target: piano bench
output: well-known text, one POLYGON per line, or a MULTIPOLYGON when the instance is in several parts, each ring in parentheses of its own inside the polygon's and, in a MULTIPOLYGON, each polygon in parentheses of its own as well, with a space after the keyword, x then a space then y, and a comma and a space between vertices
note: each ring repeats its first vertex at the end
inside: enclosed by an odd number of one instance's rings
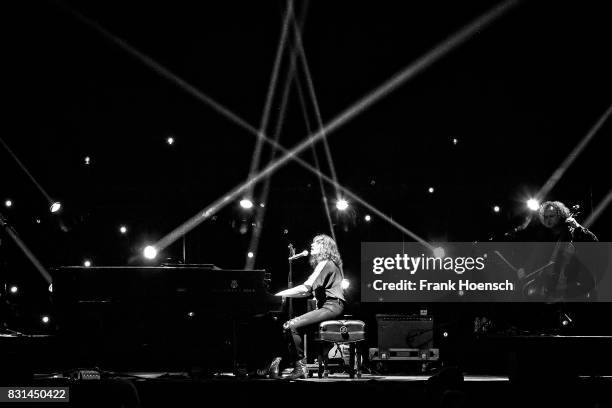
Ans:
POLYGON ((328 357, 325 350, 330 343, 337 344, 349 344, 349 374, 350 378, 356 377, 361 378, 362 353, 357 343, 365 340, 365 322, 358 320, 328 320, 320 323, 317 337, 314 339, 318 343, 318 378, 328 377, 329 373, 328 366, 328 357))

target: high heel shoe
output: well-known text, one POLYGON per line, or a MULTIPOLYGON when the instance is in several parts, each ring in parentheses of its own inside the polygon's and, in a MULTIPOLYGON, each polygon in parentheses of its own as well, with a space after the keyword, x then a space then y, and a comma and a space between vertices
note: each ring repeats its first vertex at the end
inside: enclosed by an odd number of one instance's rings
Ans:
POLYGON ((283 378, 285 379, 291 380, 302 379, 306 379, 308 374, 308 370, 307 366, 306 359, 302 359, 297 361, 296 360, 295 367, 291 373, 286 377, 283 378))
POLYGON ((280 371, 279 367, 282 359, 281 357, 277 357, 272 360, 269 366, 257 370, 257 377, 264 377, 268 376, 273 379, 280 378, 280 371))
POLYGON ((281 377, 280 369, 280 365, 282 358, 280 357, 276 357, 272 362, 269 369, 268 374, 270 379, 276 379, 281 377))

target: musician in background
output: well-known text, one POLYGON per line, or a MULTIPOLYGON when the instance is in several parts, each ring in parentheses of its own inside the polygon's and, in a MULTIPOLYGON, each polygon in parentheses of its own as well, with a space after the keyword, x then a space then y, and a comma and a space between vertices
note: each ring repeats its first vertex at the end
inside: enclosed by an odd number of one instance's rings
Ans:
POLYGON ((569 305, 563 304, 562 300, 594 300, 597 296, 596 280, 593 272, 581 264, 575 250, 574 242, 597 242, 596 236, 578 223, 567 206, 560 201, 546 201, 541 204, 537 212, 531 216, 521 225, 504 234, 501 240, 511 242, 544 242, 557 243, 551 253, 535 254, 526 248, 515 253, 517 259, 524 262, 518 270, 520 296, 525 300, 542 300, 537 303, 516 303, 496 304, 488 316, 480 314, 474 321, 474 333, 483 334, 488 331, 501 330, 511 334, 530 333, 559 332, 560 316, 567 312, 577 313, 578 302, 573 302, 569 305), (525 266, 529 272, 540 269, 538 273, 525 278, 525 266), (549 267, 539 268, 545 265, 548 261, 555 262, 549 267))
MULTIPOLYGON (((291 319, 283 325, 291 359, 294 364, 294 369, 287 379, 307 378, 307 368, 302 343, 302 334, 309 329, 324 321, 337 318, 342 314, 345 304, 345 299, 342 286, 343 279, 342 262, 336 243, 332 238, 326 235, 316 235, 312 241, 310 256, 310 264, 315 269, 304 283, 277 293, 276 296, 298 298, 315 296, 317 305, 317 309, 291 319)), ((277 377, 280 358, 276 358, 271 365, 269 373, 271 377, 277 377)))
POLYGON ((575 247, 570 243, 577 242, 598 242, 597 237, 587 229, 579 224, 565 205, 558 201, 549 201, 542 203, 538 211, 539 220, 545 228, 542 241, 558 242, 551 259, 555 264, 544 277, 543 287, 546 294, 549 298, 556 298, 560 296, 567 299, 585 296, 594 288, 595 282, 591 273, 580 263, 575 255, 575 247), (566 281, 564 293, 558 293, 557 287, 562 276, 566 281))
POLYGON ((557 201, 549 201, 542 203, 538 211, 538 215, 541 222, 548 230, 548 234, 550 234, 550 239, 542 241, 583 242, 597 242, 598 240, 594 234, 579 224, 571 214, 570 210, 561 202, 557 201))

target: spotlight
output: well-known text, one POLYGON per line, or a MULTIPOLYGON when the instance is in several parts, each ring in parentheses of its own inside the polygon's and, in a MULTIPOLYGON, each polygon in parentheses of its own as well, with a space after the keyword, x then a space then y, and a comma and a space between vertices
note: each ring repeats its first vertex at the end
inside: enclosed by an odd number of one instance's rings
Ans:
POLYGON ((36 218, 35 221, 38 225, 39 224, 41 223, 41 219, 40 218, 36 218))
POLYGON ((254 255, 253 252, 248 252, 247 256, 249 257, 247 258, 253 258, 254 255))
POLYGON ((350 284, 349 280, 345 279, 343 279, 341 283, 341 288, 345 290, 349 288, 350 284))
POLYGON ((493 207, 493 211, 496 213, 499 213, 500 211, 500 207, 496 205, 496 206, 493 207))
POLYGON ((50 208, 51 213, 55 213, 59 211, 61 208, 61 203, 59 202, 53 202, 50 208))
POLYGON ((90 260, 85 260, 83 263, 84 266, 86 267, 90 267, 92 263, 91 262, 90 260))
POLYGON ((172 137, 168 137, 166 140, 167 144, 169 145, 173 145, 175 141, 176 140, 172 137))
POLYGON ((240 206, 245 209, 249 209, 253 207, 253 204, 251 200, 249 199, 245 198, 240 201, 240 206))
POLYGON ((48 291, 51 293, 53 293, 53 286, 51 283, 48 288, 48 291))
POLYGON ((537 211, 538 210, 540 206, 540 202, 536 199, 532 198, 526 201, 528 202, 526 203, 528 208, 533 211, 537 211))
POLYGON ((42 316, 41 321, 42 319, 42 322, 46 324, 49 323, 50 319, 48 316, 42 316))
POLYGON ((8 208, 12 206, 13 204, 11 200, 6 200, 5 202, 5 206, 8 208))
POLYGON ((151 260, 156 258, 158 253, 155 247, 154 247, 150 245, 145 247, 143 253, 145 258, 149 259, 151 260))
POLYGON ((458 140, 457 138, 453 138, 452 141, 453 145, 457 145, 458 141, 458 140))
POLYGON ((436 258, 442 258, 445 256, 445 252, 443 248, 442 247, 438 247, 433 250, 433 253, 436 258))
POLYGON ((16 286, 12 286, 10 287, 10 291, 12 294, 16 294, 18 291, 18 287, 16 286))
POLYGON ((342 211, 346 210, 349 206, 347 200, 343 199, 339 199, 336 204, 336 208, 341 211, 342 211))
POLYGON ((371 221, 371 217, 370 215, 366 215, 364 218, 366 222, 370 222, 371 221))
POLYGON ((263 208, 265 207, 265 204, 264 203, 260 203, 260 207, 263 208))
POLYGON ((127 227, 123 225, 121 225, 119 229, 120 233, 122 234, 126 234, 127 232, 127 227))
POLYGON ((447 338, 448 336, 448 332, 444 331, 446 332, 443 332, 443 337, 447 338))
POLYGON ((428 190, 429 193, 434 193, 434 191, 435 191, 433 187, 429 187, 428 190))
POLYGON ((191 311, 189 312, 188 313, 188 317, 192 317, 196 314, 195 313, 191 311))
POLYGON ((87 155, 84 159, 84 161, 85 165, 89 165, 90 163, 90 157, 88 156, 87 155))

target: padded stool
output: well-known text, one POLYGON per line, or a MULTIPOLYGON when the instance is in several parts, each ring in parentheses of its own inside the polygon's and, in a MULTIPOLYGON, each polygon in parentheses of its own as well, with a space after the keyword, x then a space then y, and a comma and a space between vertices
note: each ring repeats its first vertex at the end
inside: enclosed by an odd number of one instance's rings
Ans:
POLYGON ((329 373, 327 365, 328 363, 328 356, 324 354, 325 343, 345 344, 349 344, 349 374, 350 378, 354 378, 356 373, 357 378, 361 378, 361 371, 362 355, 357 343, 365 340, 365 322, 358 320, 330 320, 328 321, 320 322, 317 341, 319 342, 318 363, 318 378, 327 377, 329 373))

